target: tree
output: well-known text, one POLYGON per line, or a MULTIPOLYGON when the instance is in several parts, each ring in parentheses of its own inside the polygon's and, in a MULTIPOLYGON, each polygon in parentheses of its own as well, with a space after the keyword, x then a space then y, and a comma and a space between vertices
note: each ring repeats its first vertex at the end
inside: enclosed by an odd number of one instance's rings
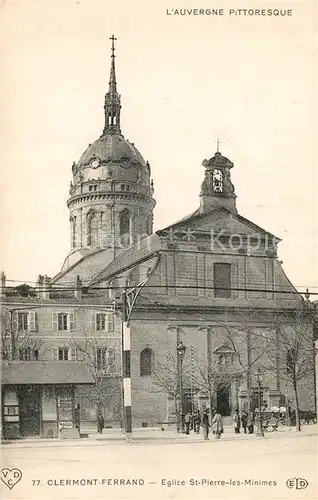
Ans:
POLYGON ((116 360, 115 346, 110 344, 108 340, 102 337, 94 337, 84 334, 82 338, 72 338, 71 342, 76 349, 78 358, 86 362, 89 371, 94 381, 95 395, 95 401, 97 413, 101 412, 110 396, 119 392, 119 380, 121 376, 120 369, 116 360))
POLYGON ((10 361, 11 360, 37 360, 39 350, 43 343, 39 336, 35 334, 35 314, 33 311, 17 310, 16 309, 12 310, 11 309, 1 306, 1 354, 2 360, 10 361), (31 314, 34 320, 34 325, 32 326, 29 320, 31 314), (19 314, 21 314, 21 320, 19 320, 19 314))
MULTIPOLYGON (((162 362, 157 360, 154 363, 154 368, 152 376, 153 384, 162 392, 164 392, 173 399, 175 412, 178 417, 180 413, 180 406, 178 403, 180 399, 180 368, 178 365, 178 361, 177 354, 170 353, 169 351, 162 362)), ((182 369, 183 387, 189 387, 190 383, 190 373, 189 369, 188 358, 183 361, 182 369)))
POLYGON ((309 377, 314 377, 314 357, 315 353, 311 309, 296 309, 289 313, 279 313, 269 319, 271 320, 268 330, 267 339, 267 350, 264 362, 264 370, 277 374, 279 378, 291 386, 293 391, 296 421, 296 430, 301 431, 300 417, 299 394, 299 387, 302 380, 309 377))

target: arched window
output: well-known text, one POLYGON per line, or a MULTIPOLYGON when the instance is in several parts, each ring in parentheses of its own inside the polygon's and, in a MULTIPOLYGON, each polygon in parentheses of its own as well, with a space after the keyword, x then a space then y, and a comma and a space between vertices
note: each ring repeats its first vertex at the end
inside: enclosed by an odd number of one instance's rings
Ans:
POLYGON ((146 226, 147 234, 150 235, 152 234, 153 230, 153 217, 151 213, 147 218, 146 222, 146 226))
POLYGON ((122 211, 120 215, 120 237, 131 234, 130 233, 130 214, 128 210, 126 209, 122 211))
POLYGON ((140 352, 140 376, 148 376, 152 375, 153 367, 153 352, 150 348, 146 348, 140 352))
POLYGON ((90 214, 89 215, 87 219, 87 245, 89 246, 98 244, 98 220, 97 216, 94 212, 90 214))

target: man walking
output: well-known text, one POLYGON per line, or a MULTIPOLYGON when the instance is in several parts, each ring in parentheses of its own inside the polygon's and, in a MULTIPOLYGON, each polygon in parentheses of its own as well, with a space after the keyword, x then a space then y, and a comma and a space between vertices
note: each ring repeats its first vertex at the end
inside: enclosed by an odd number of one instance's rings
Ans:
POLYGON ((240 425, 241 423, 240 418, 239 411, 240 410, 236 409, 233 418, 233 424, 235 432, 236 434, 240 433, 240 425))
POLYGON ((185 430, 186 428, 185 433, 188 434, 189 434, 191 419, 191 415, 188 411, 185 416, 184 422, 185 424, 185 430))
POLYGON ((248 415, 246 411, 244 410, 243 410, 241 418, 242 426, 244 430, 245 435, 247 431, 247 425, 248 415))
POLYGON ((247 421, 247 426, 249 434, 253 434, 254 428, 254 415, 252 411, 251 410, 248 412, 247 421))
POLYGON ((203 433, 204 435, 204 440, 208 440, 209 438, 209 430, 210 426, 208 413, 206 409, 205 409, 203 413, 202 420, 203 433))
POLYGON ((97 427, 98 433, 99 433, 103 434, 102 433, 104 426, 104 419, 101 413, 99 413, 97 421, 97 427))

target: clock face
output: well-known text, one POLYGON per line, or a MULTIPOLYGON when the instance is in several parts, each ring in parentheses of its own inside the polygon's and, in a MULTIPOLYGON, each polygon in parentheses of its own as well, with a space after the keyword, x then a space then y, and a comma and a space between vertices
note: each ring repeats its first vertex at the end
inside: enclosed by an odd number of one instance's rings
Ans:
POLYGON ((213 191, 215 192, 219 192, 219 193, 223 191, 223 176, 222 171, 218 169, 214 169, 213 174, 213 191))
POLYGON ((98 159, 94 159, 91 163, 91 165, 94 169, 95 168, 99 166, 99 161, 98 159))

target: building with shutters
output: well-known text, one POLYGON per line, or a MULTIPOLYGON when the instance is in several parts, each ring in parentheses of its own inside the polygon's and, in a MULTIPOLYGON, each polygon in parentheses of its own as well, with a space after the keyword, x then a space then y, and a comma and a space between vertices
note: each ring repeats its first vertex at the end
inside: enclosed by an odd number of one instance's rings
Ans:
POLYGON ((2 346, 2 425, 4 437, 9 438, 32 436, 55 437, 59 435, 62 428, 71 427, 80 422, 81 431, 96 429, 96 411, 103 411, 108 426, 121 425, 120 366, 121 325, 114 315, 114 309, 108 300, 88 294, 82 298, 74 291, 67 292, 51 291, 49 295, 40 288, 34 293, 31 288, 18 295, 15 289, 5 286, 5 278, 2 274, 1 294, 2 346))
MULTIPOLYGON (((280 239, 239 214, 231 174, 234 164, 217 150, 211 158, 203 161, 204 171, 197 210, 166 228, 153 232, 154 189, 149 162, 145 160, 135 146, 124 137, 121 130, 121 98, 117 89, 114 40, 112 36, 110 81, 104 104, 105 124, 101 135, 71 167, 72 175, 67 203, 70 223, 70 251, 56 276, 52 278, 40 275, 34 288, 8 287, 3 273, 1 277, 2 351, 2 419, 4 435, 10 437, 33 435, 58 436, 61 429, 70 426, 95 426, 98 411, 103 412, 107 425, 121 426, 121 295, 123 290, 139 290, 131 315, 132 418, 134 426, 151 426, 177 420, 179 413, 213 404, 225 416, 230 416, 236 408, 257 407, 258 396, 255 369, 265 365, 262 361, 270 349, 269 325, 273 317, 281 318, 288 328, 292 328, 293 314, 300 314, 307 328, 313 329, 309 302, 304 300, 284 273, 277 251, 280 239), (184 358, 180 358, 177 348, 181 340, 185 347, 184 358)), ((285 363, 276 351, 273 369, 264 373, 261 398, 270 406, 279 406, 292 400, 291 388, 280 375, 285 363)), ((304 409, 314 407, 313 374, 303 381, 299 396, 304 409)))

